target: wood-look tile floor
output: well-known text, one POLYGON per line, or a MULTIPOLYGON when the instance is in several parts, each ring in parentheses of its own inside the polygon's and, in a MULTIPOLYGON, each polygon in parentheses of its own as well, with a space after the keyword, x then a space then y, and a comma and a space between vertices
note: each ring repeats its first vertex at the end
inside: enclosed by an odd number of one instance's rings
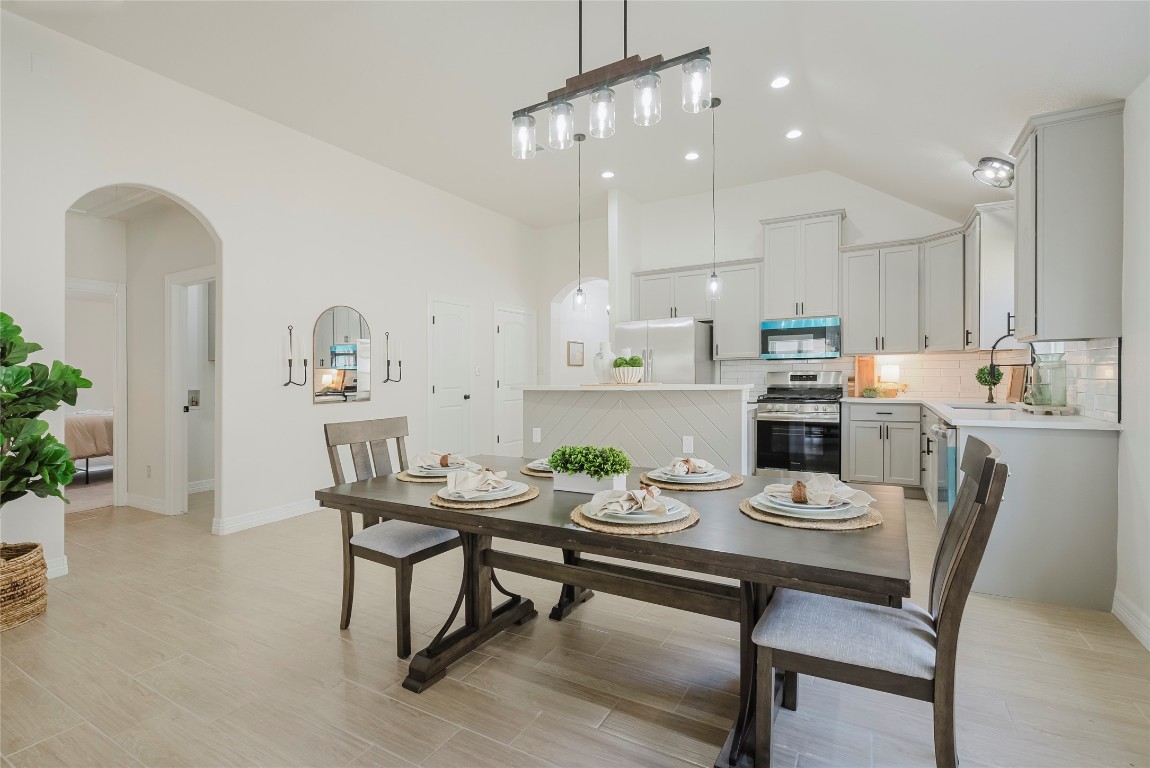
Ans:
MULTIPOLYGON (((738 684, 735 624, 600 594, 561 624, 544 618, 558 591, 555 585, 508 573, 503 582, 535 600, 542 616, 492 641, 450 670, 449 677, 419 696, 400 687, 406 665, 394 658, 392 570, 361 562, 352 628, 338 631, 340 564, 338 515, 327 510, 223 537, 210 535, 210 494, 197 494, 189 515, 168 518, 132 508, 108 508, 66 516, 69 575, 50 582, 50 606, 45 616, 0 636, 0 748, 5 766, 711 766, 734 716, 738 684)), ((961 638, 958 689, 958 743, 963 766, 1144 766, 1150 764, 1150 655, 1112 615, 975 595, 970 601, 961 638)), ((930 705, 803 678, 798 711, 779 714, 774 764, 781 766, 928 766, 933 764, 930 705)), ((458 552, 416 566, 413 618, 416 648, 427 642, 447 615, 459 584, 458 552)), ((925 502, 907 502, 916 598, 921 603, 937 537, 925 502)))

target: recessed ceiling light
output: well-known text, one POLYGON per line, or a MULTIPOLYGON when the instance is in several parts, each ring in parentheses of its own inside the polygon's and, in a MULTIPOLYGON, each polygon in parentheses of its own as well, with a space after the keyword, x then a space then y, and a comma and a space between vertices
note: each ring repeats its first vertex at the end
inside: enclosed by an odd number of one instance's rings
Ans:
POLYGON ((793 129, 786 134, 787 139, 794 139, 802 136, 802 131, 798 129, 793 129))
POLYGON ((689 161, 697 160, 699 157, 699 153, 693 151, 689 152, 685 155, 685 159, 689 161))
POLYGON ((785 76, 778 76, 770 83, 771 87, 775 89, 780 89, 786 87, 790 82, 789 78, 785 76))
POLYGON ((607 179, 613 178, 616 175, 613 171, 608 170, 602 172, 601 177, 607 179))

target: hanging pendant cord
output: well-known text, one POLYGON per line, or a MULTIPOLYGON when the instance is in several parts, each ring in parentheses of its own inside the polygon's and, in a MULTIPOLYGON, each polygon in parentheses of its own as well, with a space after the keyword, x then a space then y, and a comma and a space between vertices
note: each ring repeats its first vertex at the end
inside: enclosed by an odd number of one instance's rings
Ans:
POLYGON ((626 59, 628 55, 628 4, 627 0, 623 0, 623 25, 624 59, 626 59))
POLYGON ((713 235, 713 273, 714 275, 717 264, 717 223, 715 189, 716 146, 715 137, 715 112, 713 108, 711 109, 712 123, 712 213, 713 235))
POLYGON ((581 222, 581 204, 582 200, 581 191, 581 152, 582 142, 579 142, 577 149, 577 167, 578 179, 577 183, 578 197, 578 206, 577 227, 578 233, 577 238, 578 258, 578 286, 581 291, 581 237, 582 233, 581 222))
POLYGON ((583 0, 578 0, 578 25, 579 29, 578 34, 578 64, 579 74, 583 74, 583 0))

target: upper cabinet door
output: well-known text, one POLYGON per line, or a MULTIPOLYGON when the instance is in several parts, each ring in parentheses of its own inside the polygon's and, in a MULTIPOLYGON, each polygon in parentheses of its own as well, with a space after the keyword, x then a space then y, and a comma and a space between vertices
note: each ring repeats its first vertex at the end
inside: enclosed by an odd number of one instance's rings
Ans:
POLYGON ((699 270, 674 274, 673 317, 692 317, 698 319, 711 319, 711 304, 706 297, 706 285, 710 272, 699 270))
POLYGON ((764 226, 765 267, 764 276, 764 315, 766 319, 778 319, 800 315, 799 272, 801 221, 791 221, 764 226))
POLYGON ((979 350, 980 338, 980 296, 981 292, 980 277, 981 217, 976 215, 963 237, 964 243, 964 325, 963 350, 979 350))
POLYGON ((1029 137, 1019 155, 1015 167, 1016 228, 1015 267, 1015 336, 1021 340, 1031 339, 1036 335, 1037 269, 1036 235, 1037 219, 1037 132, 1029 137))
POLYGON ((844 284, 843 342, 843 354, 850 355, 879 353, 881 330, 881 279, 879 250, 847 253, 843 255, 844 284))
POLYGON ((800 221, 800 254, 798 274, 800 283, 798 292, 799 314, 803 316, 834 316, 839 314, 839 264, 840 216, 834 216, 800 221))
POLYGON ((716 359, 737 359, 758 358, 760 354, 760 289, 761 283, 760 266, 755 264, 718 269, 718 273, 724 283, 722 297, 714 303, 714 321, 713 328, 714 348, 713 353, 716 359))
POLYGON ((673 297, 674 291, 673 275, 652 275, 639 278, 638 320, 644 320, 668 318, 672 316, 673 297))
POLYGON ((947 238, 926 243, 924 249, 924 283, 925 287, 924 308, 923 348, 925 352, 940 351, 960 351, 965 347, 964 254, 964 238, 959 234, 947 238))
POLYGON ((880 335, 880 353, 915 353, 920 351, 921 339, 919 328, 920 318, 919 293, 919 245, 888 248, 881 251, 882 276, 882 331, 880 335))

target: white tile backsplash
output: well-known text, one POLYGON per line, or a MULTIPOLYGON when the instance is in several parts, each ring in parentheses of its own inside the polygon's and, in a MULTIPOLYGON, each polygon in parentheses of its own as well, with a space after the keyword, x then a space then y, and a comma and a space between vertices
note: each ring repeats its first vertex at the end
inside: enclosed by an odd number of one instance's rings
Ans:
MULTIPOLYGON (((1112 422, 1118 422, 1119 347, 1117 339, 1098 339, 1086 341, 1035 344, 1038 352, 1066 351, 1068 403, 1084 416, 1112 422)), ((875 371, 888 364, 899 365, 901 382, 908 385, 907 394, 941 399, 984 398, 987 390, 976 382, 975 374, 980 367, 990 364, 990 352, 966 352, 875 356, 875 371)), ((855 364, 853 356, 834 360, 789 362, 752 360, 721 361, 720 382, 726 384, 752 384, 752 398, 765 390, 766 373, 770 371, 841 370, 846 378, 855 374, 855 364)), ((1026 364, 1029 360, 1029 350, 1009 350, 994 353, 997 364, 1026 364)), ((1008 391, 1009 376, 1005 376, 995 391, 995 399, 1004 402, 1008 391)))

